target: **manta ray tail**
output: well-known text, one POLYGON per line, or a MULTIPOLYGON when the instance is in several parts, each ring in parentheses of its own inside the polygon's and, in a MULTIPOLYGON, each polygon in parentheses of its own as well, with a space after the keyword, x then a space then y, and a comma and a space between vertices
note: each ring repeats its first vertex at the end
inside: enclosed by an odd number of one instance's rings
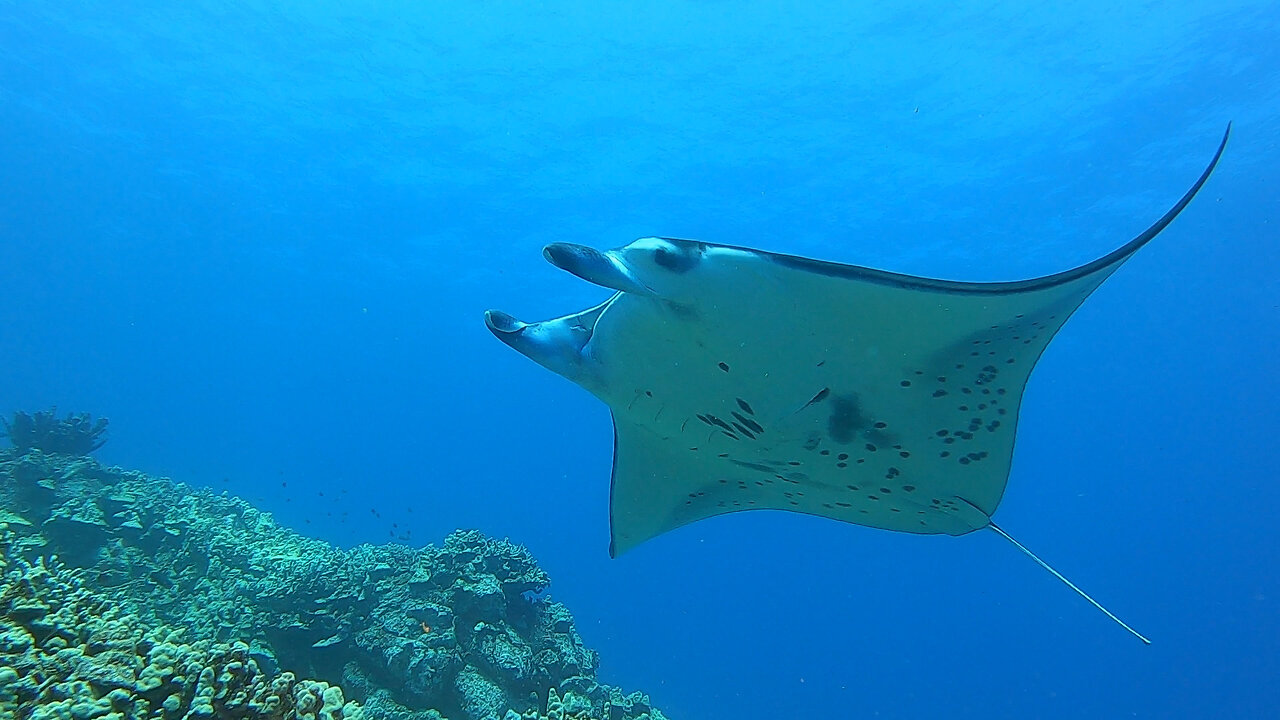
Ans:
POLYGON ((1041 559, 993 522, 990 522, 988 526, 1011 543, 1038 564, 1057 578, 1106 615, 1145 644, 1151 644, 1150 640, 1135 630, 1096 601, 1064 576, 1041 559))

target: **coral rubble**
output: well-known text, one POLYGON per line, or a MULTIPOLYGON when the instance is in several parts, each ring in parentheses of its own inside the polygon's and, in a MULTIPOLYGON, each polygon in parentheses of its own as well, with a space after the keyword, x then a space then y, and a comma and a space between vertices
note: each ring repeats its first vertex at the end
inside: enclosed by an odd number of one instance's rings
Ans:
POLYGON ((441 546, 363 545, 345 551, 295 533, 240 499, 102 465, 88 458, 17 448, 0 454, 0 718, 217 718, 455 720, 665 720, 642 693, 627 694, 596 681, 597 654, 584 646, 567 608, 544 595, 550 580, 524 548, 471 531, 453 532, 441 546))

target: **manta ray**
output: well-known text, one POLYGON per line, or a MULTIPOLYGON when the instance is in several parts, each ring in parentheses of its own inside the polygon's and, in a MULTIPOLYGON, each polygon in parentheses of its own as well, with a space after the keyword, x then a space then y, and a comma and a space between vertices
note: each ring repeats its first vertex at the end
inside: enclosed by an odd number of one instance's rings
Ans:
POLYGON ((1029 374, 1057 331, 1088 296, 1183 210, 1208 179, 1227 144, 1229 125, 1214 156, 1196 182, 1164 216, 1122 247, 1081 267, 1026 281, 973 283, 926 278, 736 246, 665 237, 646 237, 606 252, 565 242, 545 246, 543 256, 556 267, 615 293, 600 305, 562 317, 528 324, 494 309, 485 313, 487 327, 505 344, 595 395, 611 409, 615 438, 610 500, 611 556, 615 557, 651 538, 704 518, 743 510, 787 510, 897 532, 960 535, 987 528, 999 534, 1146 644, 1147 640, 992 522, 1009 478, 1020 405, 1029 374))

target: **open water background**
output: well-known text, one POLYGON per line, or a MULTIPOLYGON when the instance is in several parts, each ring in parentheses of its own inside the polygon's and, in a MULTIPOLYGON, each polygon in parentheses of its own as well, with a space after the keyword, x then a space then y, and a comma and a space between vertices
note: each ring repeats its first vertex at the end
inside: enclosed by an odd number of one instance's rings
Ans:
POLYGON ((453 527, 473 527, 529 545, 603 661, 601 680, 646 692, 673 718, 1268 718, 1280 704, 1280 533, 1276 528, 1280 323, 1277 245, 1280 109, 1280 12, 1274 2, 887 3, 650 2, 24 2, 0 1, 0 412, 51 407, 109 416, 113 431, 100 459, 242 494, 298 530, 337 542, 437 542, 453 527), (1185 214, 1087 301, 1050 346, 1027 387, 1011 484, 996 517, 1003 526, 1155 641, 1142 646, 990 532, 960 538, 907 536, 771 511, 719 517, 664 536, 613 562, 606 555, 611 429, 604 405, 490 338, 481 316, 491 306, 531 320, 585 308, 606 294, 544 263, 539 248, 559 240, 610 248, 648 234, 698 238, 957 280, 1018 280, 1080 265, 1115 248, 1157 219, 1201 172, 1229 120, 1234 136, 1218 171, 1185 214))

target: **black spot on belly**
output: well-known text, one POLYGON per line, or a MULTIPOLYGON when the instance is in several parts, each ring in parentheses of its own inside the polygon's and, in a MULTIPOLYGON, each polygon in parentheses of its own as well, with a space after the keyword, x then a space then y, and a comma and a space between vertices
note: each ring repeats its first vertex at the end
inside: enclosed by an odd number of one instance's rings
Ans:
POLYGON ((733 410, 731 414, 740 422, 745 426, 751 429, 754 433, 759 434, 763 432, 763 427, 753 420, 733 410))
POLYGON ((817 392, 801 409, 805 409, 826 399, 830 394, 830 387, 825 387, 817 392))
POLYGON ((858 432, 867 426, 867 421, 862 415, 855 395, 833 397, 831 403, 831 412, 828 418, 828 434, 835 442, 846 443, 854 440, 858 432))
POLYGON ((728 424, 714 415, 707 415, 707 422, 719 427, 724 431, 732 433, 734 429, 728 424))

